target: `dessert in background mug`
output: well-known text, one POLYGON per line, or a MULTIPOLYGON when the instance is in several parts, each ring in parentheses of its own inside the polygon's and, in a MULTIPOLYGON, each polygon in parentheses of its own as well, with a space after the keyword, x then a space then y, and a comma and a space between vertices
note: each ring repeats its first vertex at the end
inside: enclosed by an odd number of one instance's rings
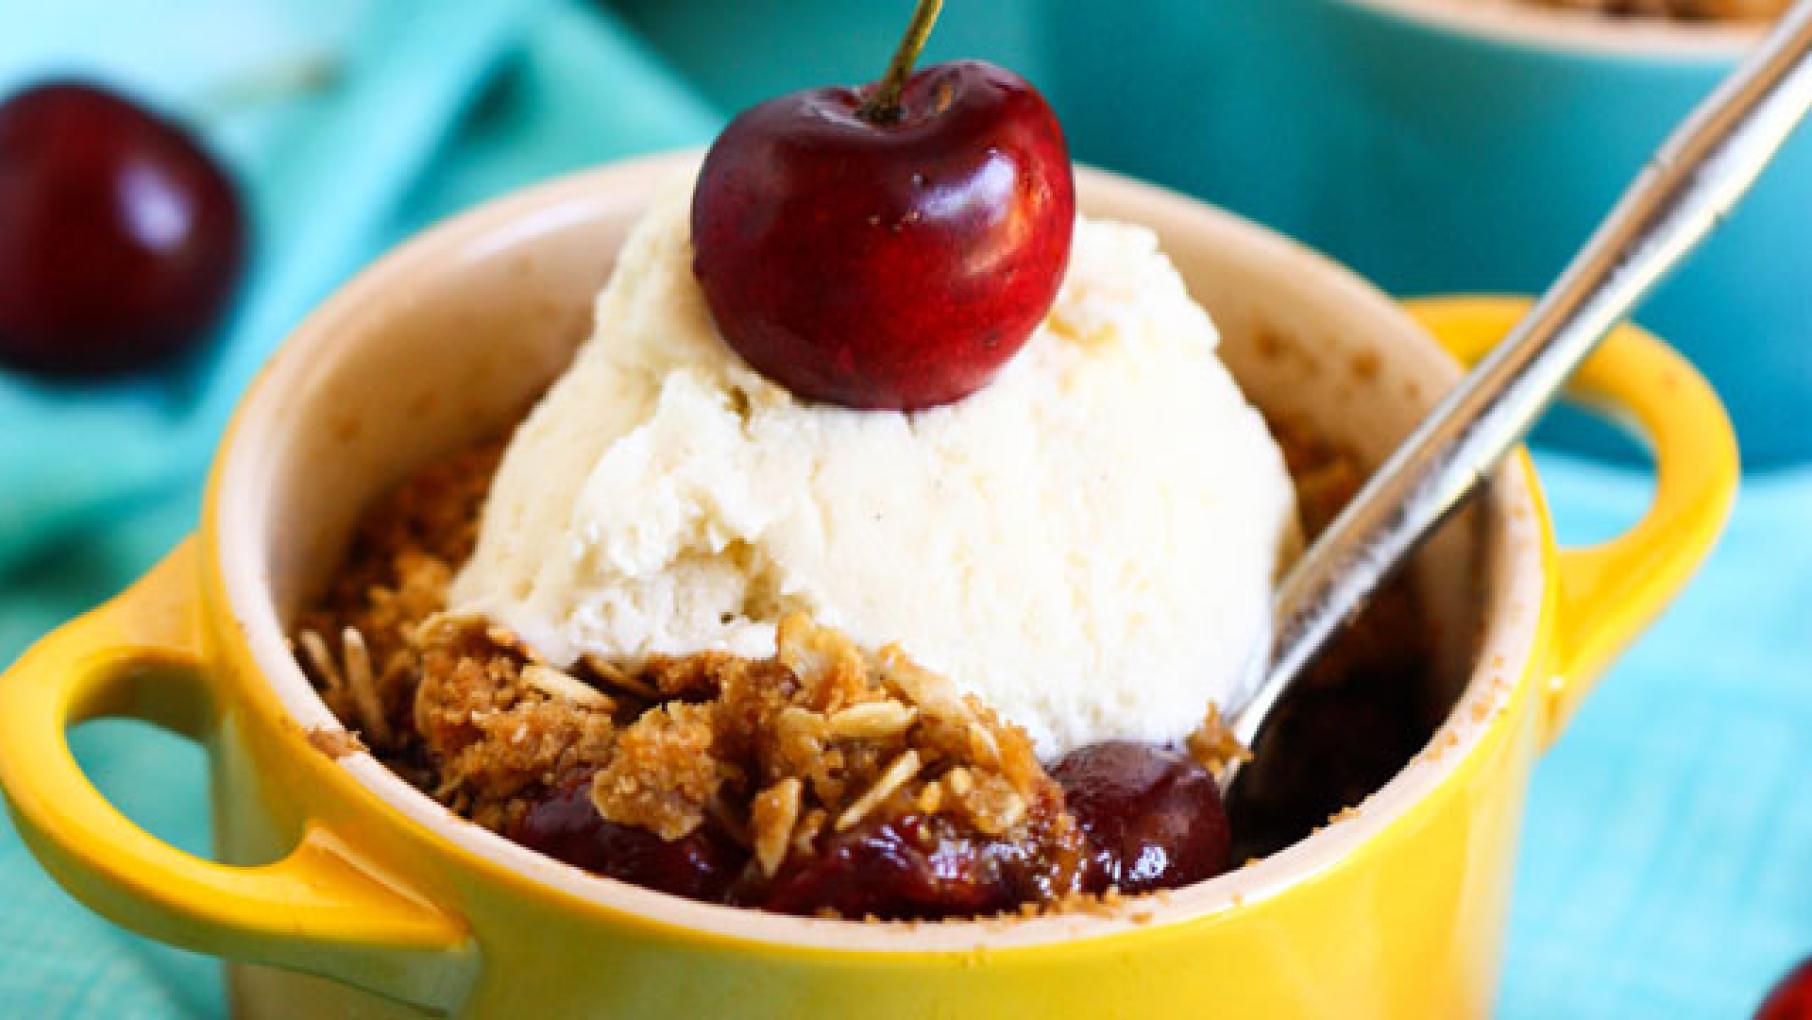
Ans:
MULTIPOLYGON (((1045 49, 1039 80, 1063 119, 1075 152, 1223 205, 1328 252, 1394 294, 1528 290, 1545 287, 1673 126, 1718 84, 1765 29, 1765 22, 1602 17, 1520 3, 1465 0, 1267 0, 1263 3, 1202 4, 1179 0, 1132 0, 1116 5, 1067 4, 1039 22, 1045 49)), ((1683 351, 1728 400, 1749 464, 1772 465, 1812 458, 1812 434, 1800 422, 1812 392, 1812 260, 1802 240, 1812 232, 1812 134, 1800 133, 1719 232, 1645 304, 1640 317, 1683 351)), ((1628 451, 1595 429, 1574 426, 1554 436, 1594 450, 1628 451)))
MULTIPOLYGON (((1612 338, 1580 379, 1582 392, 1639 420, 1659 451, 1656 503, 1640 525, 1602 548, 1557 551, 1531 467, 1520 455, 1498 473, 1490 494, 1432 545, 1416 574, 1441 632, 1455 637, 1450 710, 1427 749, 1374 796, 1301 843, 1208 882, 1083 913, 907 926, 781 916, 680 899, 569 869, 452 815, 366 754, 355 752, 288 650, 284 630, 332 574, 359 509, 424 463, 506 426, 567 362, 627 227, 690 156, 623 164, 506 198, 423 235, 354 280, 301 326, 246 399, 221 449, 200 534, 121 599, 45 640, 0 685, 0 776, 24 836, 55 876, 97 910, 137 931, 246 963, 231 970, 236 1006, 245 1016, 405 1012, 404 1003, 477 1015, 603 1011, 619 1015, 831 1013, 856 997, 876 1016, 1020 1010, 1179 1012, 1212 1003, 1221 1014, 1453 1015, 1481 1011, 1492 992, 1522 794, 1535 756, 1615 653, 1683 583, 1721 525, 1735 484, 1735 450, 1717 399, 1681 360, 1633 329, 1612 338), (146 717, 203 740, 211 752, 220 864, 196 860, 158 842, 112 810, 80 775, 64 740, 68 725, 107 713, 146 717)), ((1220 328, 1223 357, 1249 397, 1271 415, 1297 416, 1375 462, 1457 374, 1417 321, 1342 269, 1265 231, 1182 197, 1087 171, 1077 178, 1081 213, 1148 225, 1220 328)), ((1463 357, 1479 353, 1516 318, 1520 303, 1469 298, 1421 305, 1421 320, 1463 357)))
MULTIPOLYGON (((1778 16, 1786 10, 1791 0, 1509 0, 1536 6, 1616 17, 1667 17, 1702 20, 1761 20, 1778 16)), ((1462 3, 1492 3, 1506 0, 1455 0, 1462 3)))

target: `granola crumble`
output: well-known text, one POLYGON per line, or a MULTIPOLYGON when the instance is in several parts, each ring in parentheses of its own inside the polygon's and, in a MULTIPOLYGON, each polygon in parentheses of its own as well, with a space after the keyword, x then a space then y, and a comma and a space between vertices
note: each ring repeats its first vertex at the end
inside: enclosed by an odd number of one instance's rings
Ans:
POLYGON ((912 816, 943 833, 979 842, 993 838, 1035 848, 1049 886, 1058 893, 1073 890, 1079 854, 1074 826, 1062 815, 1062 794, 1040 765, 1024 732, 892 647, 868 655, 845 638, 798 615, 783 620, 772 659, 752 660, 716 652, 653 659, 634 666, 588 658, 563 671, 536 660, 515 636, 484 621, 445 614, 445 588, 473 541, 474 524, 501 446, 489 443, 424 471, 381 504, 357 536, 347 569, 318 609, 303 616, 295 638, 300 657, 329 705, 377 754, 446 806, 486 827, 509 832, 548 792, 579 781, 602 819, 678 842, 707 827, 750 849, 759 874, 769 879, 821 852, 827 841, 877 821, 912 816))
MULTIPOLYGON (((712 652, 626 664, 588 656, 564 670, 541 660, 507 628, 445 613, 446 589, 474 544, 479 513, 504 444, 491 441, 431 465, 378 504, 364 521, 342 571, 322 601, 297 622, 296 653, 330 707, 348 725, 342 741, 314 741, 328 754, 369 745, 374 754, 452 811, 516 839, 542 815, 589 833, 601 825, 635 857, 662 843, 699 866, 723 864, 735 874, 703 885, 670 885, 668 891, 796 912, 863 917, 867 900, 823 896, 839 866, 859 883, 866 854, 922 856, 927 874, 949 871, 982 888, 957 916, 1114 910, 1121 894, 1084 892, 1082 835, 1024 732, 892 646, 871 653, 800 615, 782 621, 774 657, 759 660, 712 652)), ((1413 600, 1400 591, 1381 600, 1374 624, 1347 638, 1340 663, 1325 663, 1312 675, 1307 702, 1281 708, 1278 729, 1326 729, 1330 714, 1401 691, 1417 653, 1413 600), (1386 684, 1353 672, 1396 669, 1386 684)), ((1298 776, 1255 765, 1237 810, 1256 835, 1240 853, 1267 852, 1367 794, 1381 779, 1369 758, 1356 765, 1337 753, 1315 796, 1303 796, 1298 776)), ((1274 423, 1296 483, 1307 533, 1322 528, 1363 480, 1353 461, 1285 423, 1274 423)), ((1250 756, 1212 708, 1184 749, 1211 772, 1250 756)), ((1427 736, 1366 732, 1377 710, 1349 728, 1399 766, 1427 736)))

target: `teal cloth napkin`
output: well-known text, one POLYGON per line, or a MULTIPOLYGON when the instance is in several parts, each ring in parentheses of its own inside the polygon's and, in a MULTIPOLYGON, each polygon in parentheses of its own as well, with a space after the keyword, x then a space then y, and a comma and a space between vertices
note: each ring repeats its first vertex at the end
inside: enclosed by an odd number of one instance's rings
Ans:
MULTIPOLYGON (((66 0, 30 11, 0 10, 0 93, 45 74, 78 71, 121 84, 195 120, 244 181, 256 219, 258 246, 246 294, 207 366, 188 376, 113 386, 80 398, 0 376, 0 664, 9 663, 36 637, 122 587, 195 526, 206 459, 240 391, 269 351, 316 300, 383 249, 432 221, 505 190, 631 153, 702 143, 720 118, 608 13, 569 0, 217 0, 66 0), (218 117, 183 102, 223 84, 236 91, 278 91, 218 117), (320 67, 332 68, 325 85, 284 97, 281 77, 319 78, 320 67), (212 27, 190 45, 163 24, 212 27)), ((85 1018, 219 1016, 225 1009, 216 962, 123 932, 84 910, 47 879, 0 814, 0 1015, 85 1018)), ((158 835, 199 854, 209 846, 203 757, 187 743, 132 723, 104 722, 81 728, 72 741, 89 775, 129 814, 158 835)))
POLYGON ((116 82, 193 120, 243 181, 254 229, 252 283, 215 348, 185 371, 78 390, 0 374, 0 467, 0 566, 53 539, 194 477, 240 392, 277 338, 362 256, 386 239, 378 232, 395 208, 397 194, 415 180, 489 65, 496 60, 530 0, 474 0, 456 5, 413 2, 273 3, 256 7, 205 0, 165 3, 113 0, 9 10, 0 58, 0 92, 44 75, 76 73, 116 82), (154 65, 127 61, 153 51, 139 41, 176 38, 163 25, 214 26, 154 65))
MULTIPOLYGON (((1536 769, 1512 905, 1511 935, 1500 1000, 1503 1016, 1532 1018, 1748 1017, 1768 987, 1812 946, 1812 700, 1812 468, 1746 479, 1727 534, 1699 575, 1653 629, 1620 660, 1536 769)), ((1537 458, 1562 540, 1580 543, 1606 538, 1637 518, 1652 493, 1648 475, 1540 452, 1537 458)))
MULTIPOLYGON (((726 109, 785 87, 864 76, 885 54, 897 12, 861 4, 623 0, 620 15, 577 0, 69 0, 0 12, 0 90, 48 71, 88 70, 196 119, 246 183, 259 228, 255 267, 244 297, 208 363, 180 377, 110 387, 88 400, 0 379, 0 663, 10 662, 33 638, 124 586, 195 525, 201 471, 225 415, 259 361, 314 301, 375 254, 424 224, 504 190, 621 155, 705 141, 726 109)), ((1523 844, 1499 1011, 1513 1017, 1742 1016, 1812 938, 1812 800, 1800 790, 1812 752, 1812 681, 1806 663, 1812 632, 1812 471, 1749 481, 1728 537, 1688 594, 1620 664, 1538 769, 1523 844)), ((224 1009, 215 962, 131 936, 84 911, 41 873, 5 820, 0 822, 0 1014, 82 1018, 218 1016, 224 1009)), ((154 833, 201 854, 208 848, 202 753, 181 741, 129 723, 103 722, 77 731, 77 756, 111 798, 154 833)), ((1650 490, 1645 474, 1547 454, 1540 459, 1564 535, 1579 541, 1609 535, 1639 512, 1650 490)), ((976 53, 1036 72, 1035 0, 951 6, 933 56, 976 53)))

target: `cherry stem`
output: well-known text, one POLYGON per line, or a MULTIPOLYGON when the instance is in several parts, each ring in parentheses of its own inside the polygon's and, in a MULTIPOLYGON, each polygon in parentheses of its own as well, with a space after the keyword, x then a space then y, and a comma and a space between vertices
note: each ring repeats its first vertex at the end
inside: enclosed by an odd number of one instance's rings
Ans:
POLYGON ((943 0, 918 0, 912 18, 884 76, 871 95, 858 110, 858 115, 873 123, 892 123, 901 116, 901 96, 912 69, 927 41, 943 5, 943 0))

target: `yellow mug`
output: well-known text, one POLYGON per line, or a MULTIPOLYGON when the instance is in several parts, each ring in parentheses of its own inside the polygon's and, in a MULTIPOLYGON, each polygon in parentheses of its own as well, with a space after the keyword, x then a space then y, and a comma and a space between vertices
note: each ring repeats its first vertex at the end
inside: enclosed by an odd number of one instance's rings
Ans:
MULTIPOLYGON (((1454 708, 1427 748, 1363 805, 1277 855, 1208 882, 1095 913, 905 926, 777 916, 673 898, 568 868, 453 816, 365 754, 333 756, 338 727, 288 653, 284 624, 331 573, 359 508, 424 460, 505 426, 568 359, 626 228, 662 180, 690 168, 695 155, 633 161, 541 186, 458 218, 405 245, 346 286, 299 328, 247 395, 218 453, 200 532, 120 598, 45 638, 0 681, 0 783, 30 849, 76 897, 125 928, 230 960, 234 1008, 242 1016, 574 1015, 791 1017, 859 1012, 868 1018, 943 1015, 1455 1017, 1485 1012, 1495 987, 1521 804, 1534 760, 1606 665, 1680 587, 1714 541, 1737 486, 1737 454, 1725 412, 1699 375, 1658 341, 1630 327, 1613 335, 1578 380, 1578 394, 1640 424, 1658 454, 1655 501, 1639 525, 1602 547, 1557 550, 1533 467, 1520 453, 1495 474, 1486 496, 1447 527, 1414 568, 1446 646, 1454 708), (145 718, 201 741, 210 754, 218 863, 162 844, 115 811, 82 776, 65 741, 69 726, 105 714, 145 718)), ((1189 199, 1093 170, 1078 180, 1086 212, 1150 224, 1222 330, 1222 353, 1255 403, 1305 422, 1376 462, 1455 378, 1459 359, 1476 357, 1518 317, 1520 300, 1468 297, 1416 303, 1413 316, 1341 268, 1265 230, 1189 199)))

